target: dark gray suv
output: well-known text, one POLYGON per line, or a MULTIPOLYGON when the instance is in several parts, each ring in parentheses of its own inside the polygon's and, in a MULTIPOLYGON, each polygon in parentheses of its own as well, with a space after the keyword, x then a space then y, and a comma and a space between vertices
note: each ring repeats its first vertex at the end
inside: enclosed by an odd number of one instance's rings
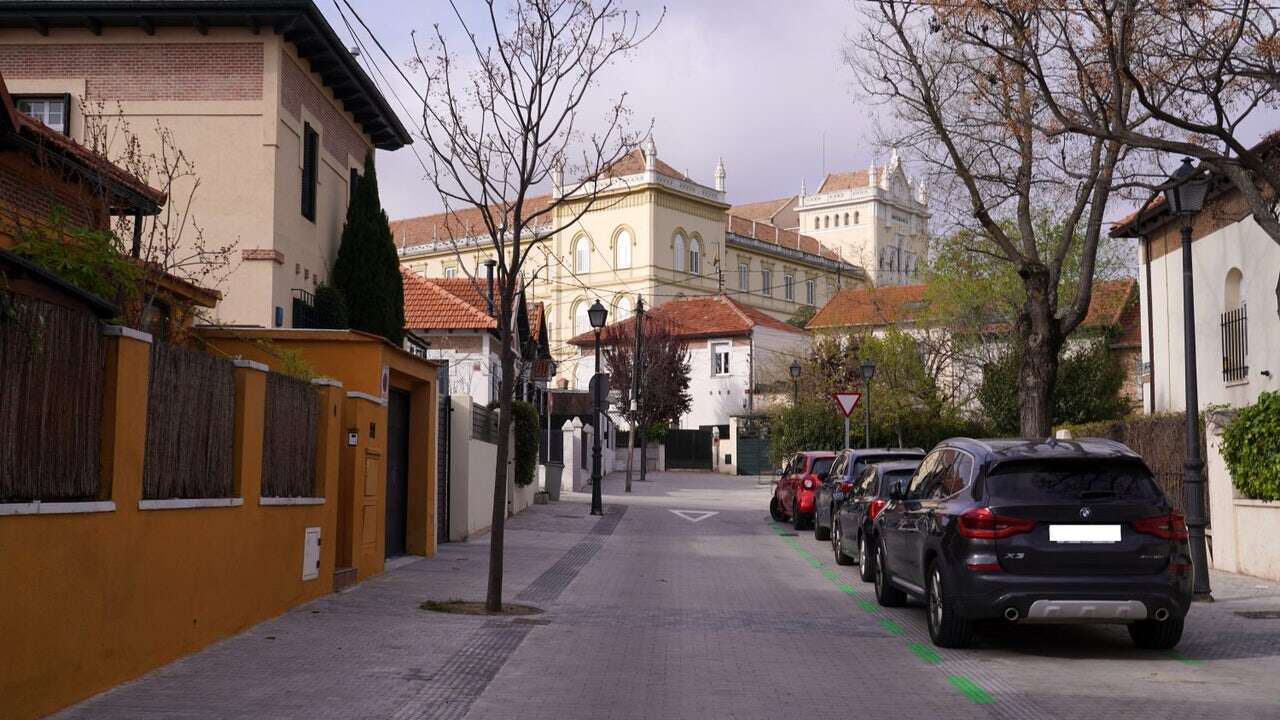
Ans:
POLYGON ((1168 649, 1179 642, 1192 596, 1187 530, 1182 517, 1170 504, 1141 458, 1122 444, 1093 438, 1069 441, 981 440, 958 438, 945 441, 929 453, 905 490, 895 495, 875 519, 877 539, 874 582, 878 601, 884 606, 904 605, 908 594, 926 599, 930 637, 940 647, 962 647, 971 642, 975 621, 989 619, 1034 623, 1125 623, 1137 647, 1168 649))

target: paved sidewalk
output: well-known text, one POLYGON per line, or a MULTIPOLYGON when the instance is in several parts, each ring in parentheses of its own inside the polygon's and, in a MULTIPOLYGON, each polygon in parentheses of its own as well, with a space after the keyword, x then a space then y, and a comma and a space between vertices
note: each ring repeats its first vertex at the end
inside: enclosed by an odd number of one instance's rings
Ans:
POLYGON ((1134 651, 1122 627, 991 627, 971 651, 938 651, 927 642, 922 608, 880 609, 854 569, 835 566, 828 545, 767 521, 768 488, 750 479, 699 473, 657 473, 623 497, 618 475, 606 480, 606 517, 589 516, 586 494, 567 493, 562 502, 535 507, 508 522, 506 597, 544 607, 546 615, 515 620, 441 615, 418 610, 423 599, 482 598, 488 550, 486 542, 444 545, 437 559, 411 561, 348 592, 323 598, 62 713, 65 718, 489 718, 497 719, 946 717, 964 718, 1280 718, 1280 619, 1249 619, 1237 611, 1280 610, 1280 587, 1249 578, 1215 573, 1216 604, 1196 606, 1178 654, 1134 651))

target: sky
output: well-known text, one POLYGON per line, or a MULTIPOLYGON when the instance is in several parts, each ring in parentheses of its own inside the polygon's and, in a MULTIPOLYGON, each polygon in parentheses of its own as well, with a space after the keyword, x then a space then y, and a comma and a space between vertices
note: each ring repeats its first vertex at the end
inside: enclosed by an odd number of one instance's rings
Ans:
MULTIPOLYGON (((614 99, 625 89, 633 127, 644 128, 652 121, 659 158, 704 184, 712 185, 716 160, 722 157, 727 171, 726 188, 730 202, 739 203, 796 195, 803 179, 812 193, 823 177, 823 151, 827 171, 865 169, 873 159, 883 165, 888 152, 872 146, 872 120, 877 110, 858 101, 853 73, 840 58, 847 34, 856 33, 860 18, 849 0, 668 0, 665 17, 654 36, 607 72, 594 94, 600 103, 614 99)), ((446 29, 458 26, 445 0, 348 0, 393 57, 403 62, 412 56, 411 31, 417 30, 420 40, 436 22, 446 29)), ((437 212, 443 207, 410 148, 378 155, 379 184, 386 212, 393 219, 437 212)), ((394 97, 384 89, 408 129, 419 123, 417 99, 374 47, 381 71, 393 80, 398 97, 414 114, 400 110, 394 97)), ((662 3, 631 0, 623 3, 651 24, 662 12, 662 3)), ((341 38, 352 42, 333 0, 317 0, 341 38)))

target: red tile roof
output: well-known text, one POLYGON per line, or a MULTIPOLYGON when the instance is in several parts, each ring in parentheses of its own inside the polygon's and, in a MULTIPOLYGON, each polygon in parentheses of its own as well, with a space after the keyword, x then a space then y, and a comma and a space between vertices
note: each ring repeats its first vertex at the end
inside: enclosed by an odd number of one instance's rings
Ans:
POLYGON ((496 320, 488 314, 483 294, 471 286, 470 278, 426 278, 402 269, 405 309, 405 327, 411 329, 492 329, 497 327, 496 320), (475 304, 478 296, 480 305, 475 304))
POLYGON ((869 186, 869 172, 865 170, 828 174, 817 192, 822 193, 869 186))
POLYGON ((807 325, 809 329, 873 325, 874 326, 913 322, 921 320, 928 308, 926 297, 927 285, 908 285, 902 286, 871 288, 850 288, 841 290, 817 312, 807 325))
MULTIPOLYGON (((755 308, 743 304, 723 295, 682 298, 667 302, 648 312, 648 317, 670 323, 677 338, 686 339, 717 337, 746 336, 757 326, 805 336, 805 331, 774 318, 755 308)), ((610 325, 605 329, 626 333, 629 328, 634 332, 634 317, 610 325)), ((572 338, 569 343, 580 346, 588 346, 594 342, 594 333, 589 331, 572 338)))
MULTIPOLYGON (((435 241, 460 241, 474 237, 488 237, 488 231, 482 211, 474 206, 430 215, 394 220, 389 223, 397 247, 402 248, 435 241)), ((546 208, 552 202, 549 194, 526 198, 524 212, 526 217, 546 208)), ((549 225, 551 220, 550 216, 539 216, 537 226, 542 227, 549 225)), ((489 206, 496 214, 500 209, 499 204, 489 206)))
POLYGON ((750 238, 832 260, 841 260, 840 255, 812 237, 793 231, 780 228, 766 222, 756 221, 732 215, 726 215, 726 230, 737 235, 750 238))
POLYGON ((1118 328, 1122 327, 1124 314, 1137 301, 1137 280, 1133 278, 1122 278, 1114 280, 1095 280, 1092 290, 1089 311, 1080 326, 1085 327, 1095 327, 1118 328))
POLYGON ((748 220, 762 221, 772 224, 777 224, 777 216, 784 211, 794 206, 797 200, 797 195, 785 198, 735 205, 728 210, 728 214, 734 216, 748 220))
MULTIPOLYGON (((602 174, 606 177, 617 177, 638 174, 645 170, 645 160, 643 151, 637 148, 628 153, 605 169, 602 174)), ((660 159, 655 160, 655 168, 658 173, 673 178, 681 180, 690 180, 687 176, 660 159)))

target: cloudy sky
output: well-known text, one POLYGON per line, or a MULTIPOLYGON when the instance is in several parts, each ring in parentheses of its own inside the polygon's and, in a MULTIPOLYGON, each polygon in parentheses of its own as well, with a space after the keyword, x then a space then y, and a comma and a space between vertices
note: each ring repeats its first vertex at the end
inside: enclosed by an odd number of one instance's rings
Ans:
MULTIPOLYGON (((871 145, 871 118, 876 110, 858 102, 852 72, 840 61, 845 35, 857 32, 859 18, 850 0, 807 0, 783 3, 776 0, 668 0, 666 15, 657 33, 633 55, 612 68, 595 92, 603 103, 625 89, 634 127, 652 124, 660 158, 709 186, 718 156, 725 160, 729 201, 738 203, 796 194, 803 178, 812 193, 822 177, 825 136, 825 166, 829 171, 865 168, 875 156, 882 164, 884 153, 871 145)), ((411 30, 428 35, 434 22, 451 29, 458 25, 444 0, 349 0, 393 58, 404 61, 411 57, 411 30)), ((379 155, 379 183, 386 209, 392 219, 438 211, 441 206, 411 149, 379 155)), ((414 115, 401 111, 402 121, 411 129, 418 120, 416 99, 379 53, 381 71, 395 81, 396 93, 414 115)), ((629 0, 625 4, 651 23, 661 14, 662 2, 629 0)), ((341 37, 351 42, 349 33, 332 0, 318 2, 341 37)))

